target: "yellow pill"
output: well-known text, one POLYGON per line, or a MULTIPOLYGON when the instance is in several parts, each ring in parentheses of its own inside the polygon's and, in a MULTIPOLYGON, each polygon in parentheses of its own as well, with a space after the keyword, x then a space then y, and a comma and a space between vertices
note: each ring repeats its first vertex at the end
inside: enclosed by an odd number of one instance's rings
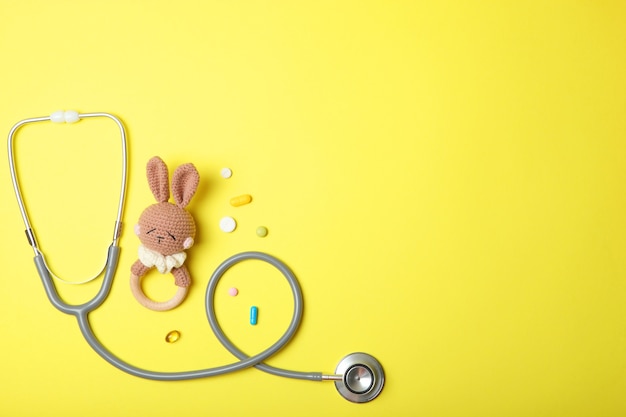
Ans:
POLYGON ((171 331, 166 335, 165 340, 168 343, 173 343, 177 341, 180 337, 180 332, 176 330, 172 330, 174 331, 171 331))
POLYGON ((239 196, 231 198, 230 203, 231 205, 236 207, 244 205, 250 203, 252 200, 252 196, 248 194, 244 194, 239 196))
POLYGON ((266 237, 268 233, 268 229, 267 228, 263 226, 259 226, 256 230, 256 232, 257 236, 262 237, 266 237))

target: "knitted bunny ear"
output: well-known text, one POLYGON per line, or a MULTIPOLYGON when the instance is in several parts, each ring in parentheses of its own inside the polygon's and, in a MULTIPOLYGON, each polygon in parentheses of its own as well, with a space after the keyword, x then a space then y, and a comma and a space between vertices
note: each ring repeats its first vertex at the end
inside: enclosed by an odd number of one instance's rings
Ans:
POLYGON ((167 167, 163 160, 157 156, 155 156, 148 161, 147 168, 147 177, 150 188, 157 202, 167 202, 169 198, 168 171, 167 167))
POLYGON ((172 178, 172 192, 176 205, 184 209, 189 203, 196 191, 199 183, 199 176, 198 172, 193 164, 188 163, 178 167, 175 171, 172 178))

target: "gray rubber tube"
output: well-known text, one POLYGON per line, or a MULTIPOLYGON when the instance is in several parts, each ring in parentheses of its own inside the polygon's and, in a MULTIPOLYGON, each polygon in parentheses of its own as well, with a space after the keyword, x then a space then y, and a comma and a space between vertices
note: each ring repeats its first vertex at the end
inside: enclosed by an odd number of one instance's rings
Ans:
MULTIPOLYGON (((225 261, 216 269, 208 283, 205 302, 206 313, 212 330, 222 345, 241 361, 250 360, 249 356, 240 350, 224 333, 217 320, 213 302, 217 285, 219 281, 226 271, 239 262, 252 259, 267 262, 279 270, 288 281, 293 295, 294 307, 292 319, 289 326, 283 336, 261 354, 268 353, 268 357, 275 354, 287 344, 295 334, 302 319, 303 305, 303 298, 301 288, 294 274, 286 265, 276 258, 263 252, 244 252, 232 256, 225 261)), ((322 372, 300 372, 276 368, 255 360, 255 368, 274 375, 291 378, 322 381, 322 372)))
POLYGON ((119 246, 111 245, 109 249, 103 284, 97 295, 89 302, 76 306, 65 303, 59 296, 41 255, 35 256, 35 263, 48 297, 53 305, 62 312, 73 315, 77 318, 79 327, 88 344, 104 359, 115 367, 129 374, 146 379, 165 381, 188 380, 216 376, 245 369, 253 366, 261 370, 278 376, 315 381, 322 381, 322 372, 298 372, 272 367, 263 363, 267 359, 284 347, 296 333, 302 317, 303 301, 301 289, 295 276, 286 265, 276 258, 262 252, 244 252, 230 257, 219 266, 209 280, 206 295, 206 310, 210 325, 218 339, 240 361, 219 367, 179 372, 161 372, 142 369, 129 364, 113 354, 97 339, 90 325, 88 315, 102 304, 109 293, 119 257, 119 246), (281 338, 267 349, 253 356, 248 356, 240 350, 229 340, 220 327, 216 317, 213 302, 218 281, 230 267, 242 261, 250 259, 260 260, 271 264, 281 272, 290 284, 294 299, 294 311, 290 325, 281 338))

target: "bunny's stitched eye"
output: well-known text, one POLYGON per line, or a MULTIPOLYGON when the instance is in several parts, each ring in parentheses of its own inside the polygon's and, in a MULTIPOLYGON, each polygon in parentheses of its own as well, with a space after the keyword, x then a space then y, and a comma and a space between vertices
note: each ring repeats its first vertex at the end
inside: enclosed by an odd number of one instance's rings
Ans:
POLYGON ((167 232, 167 233, 175 242, 176 240, 175 236, 168 231, 167 232))
POLYGON ((155 231, 157 229, 155 228, 152 229, 146 232, 146 234, 149 234, 155 231))

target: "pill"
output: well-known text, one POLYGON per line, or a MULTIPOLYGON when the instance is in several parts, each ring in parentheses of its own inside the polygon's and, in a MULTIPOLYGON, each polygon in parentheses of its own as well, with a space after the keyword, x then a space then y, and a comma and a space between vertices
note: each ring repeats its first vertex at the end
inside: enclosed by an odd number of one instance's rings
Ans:
POLYGON ((221 176, 226 179, 230 178, 232 175, 232 170, 229 168, 225 167, 221 169, 221 176))
POLYGON ((233 297, 238 295, 238 289, 233 287, 229 289, 228 294, 233 297))
POLYGON ((168 343, 173 343, 180 339, 180 332, 176 330, 172 330, 174 331, 171 331, 166 335, 165 340, 168 343))
POLYGON ((268 233, 268 229, 267 228, 263 226, 259 226, 256 230, 256 232, 257 236, 262 237, 266 237, 268 233))
POLYGON ((257 324, 258 316, 258 307, 254 306, 252 306, 250 310, 250 323, 251 325, 255 325, 257 324))
POLYGON ((239 196, 231 198, 230 203, 231 205, 236 207, 248 204, 252 201, 252 196, 248 194, 244 194, 239 196))
POLYGON ((235 230, 236 226, 236 220, 231 217, 226 216, 228 217, 223 217, 220 221, 219 225, 220 229, 224 232, 229 233, 235 230))

